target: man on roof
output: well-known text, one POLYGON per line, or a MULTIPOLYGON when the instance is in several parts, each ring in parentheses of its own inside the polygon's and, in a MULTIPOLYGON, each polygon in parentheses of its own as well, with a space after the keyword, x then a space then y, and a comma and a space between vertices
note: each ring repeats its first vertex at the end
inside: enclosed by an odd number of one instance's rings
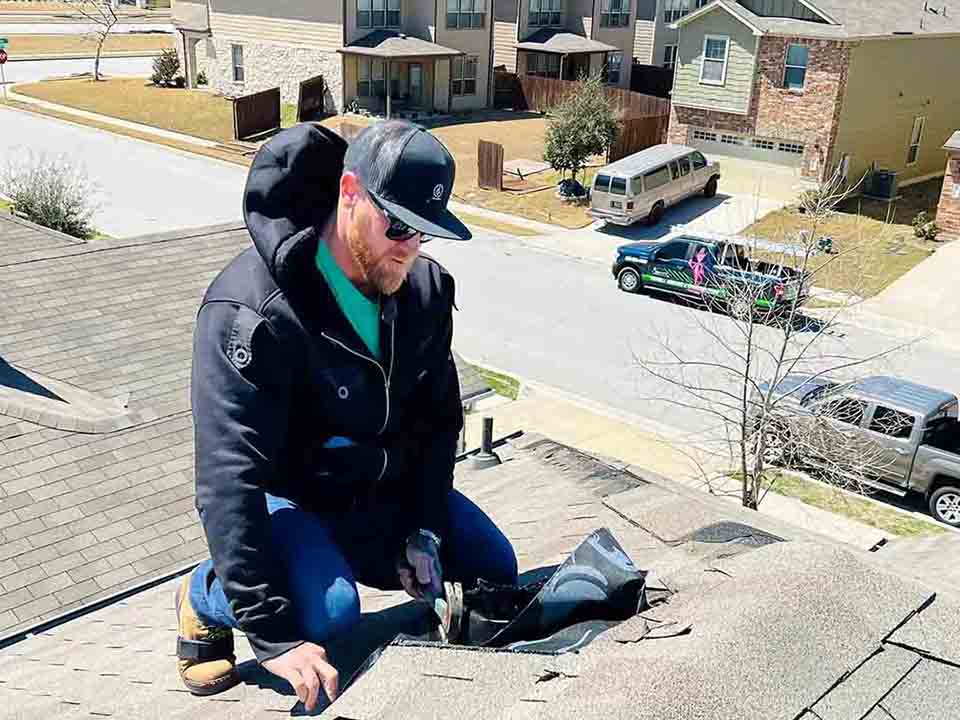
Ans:
POLYGON ((211 556, 183 579, 177 593, 179 674, 189 691, 205 696, 237 684, 232 628, 244 631, 262 667, 290 682, 308 710, 338 694, 338 676, 323 646, 358 623, 361 614, 356 582, 382 589, 405 589, 413 598, 430 600, 442 594, 442 581, 515 583, 518 563, 509 541, 477 506, 453 488, 454 458, 463 420, 457 374, 451 351, 454 280, 437 262, 418 253, 424 236, 468 240, 471 232, 447 209, 455 174, 454 160, 443 145, 421 127, 393 120, 366 128, 349 146, 335 133, 309 123, 279 133, 256 154, 245 189, 244 214, 253 244, 216 277, 203 299, 196 323, 191 391, 195 430, 196 503, 211 556))

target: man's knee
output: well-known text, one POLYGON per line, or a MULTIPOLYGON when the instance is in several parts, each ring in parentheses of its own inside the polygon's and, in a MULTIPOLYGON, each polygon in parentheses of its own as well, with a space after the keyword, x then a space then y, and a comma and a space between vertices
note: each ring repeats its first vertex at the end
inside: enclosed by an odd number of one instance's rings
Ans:
POLYGON ((320 599, 315 597, 313 607, 309 609, 302 619, 303 629, 307 640, 314 643, 321 644, 331 638, 348 630, 358 623, 361 615, 360 600, 356 586, 347 579, 337 578, 320 599))
POLYGON ((498 584, 511 585, 516 583, 518 578, 518 560, 514 549, 508 539, 503 538, 503 542, 491 549, 490 556, 490 573, 495 577, 485 578, 498 584))

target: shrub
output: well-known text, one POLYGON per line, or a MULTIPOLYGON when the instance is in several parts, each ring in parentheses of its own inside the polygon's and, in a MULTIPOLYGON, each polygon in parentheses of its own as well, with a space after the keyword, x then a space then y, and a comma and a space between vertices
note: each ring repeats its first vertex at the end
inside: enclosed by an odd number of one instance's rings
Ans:
POLYGON ((180 70, 180 65, 179 58, 175 50, 171 49, 166 49, 153 61, 153 73, 151 77, 151 81, 154 85, 168 87, 173 84, 180 70))
POLYGON ((937 236, 940 232, 940 228, 929 216, 927 212, 921 210, 917 215, 912 222, 915 235, 918 238, 929 241, 935 241, 937 236))
POLYGON ((205 86, 208 85, 208 79, 205 71, 202 70, 197 73, 196 79, 196 83, 199 87, 201 85, 205 86))
POLYGON ((4 194, 11 198, 16 213, 42 226, 85 240, 94 236, 95 232, 91 222, 95 207, 93 200, 94 189, 85 172, 64 156, 53 158, 31 152, 19 160, 10 160, 0 172, 0 185, 4 194))

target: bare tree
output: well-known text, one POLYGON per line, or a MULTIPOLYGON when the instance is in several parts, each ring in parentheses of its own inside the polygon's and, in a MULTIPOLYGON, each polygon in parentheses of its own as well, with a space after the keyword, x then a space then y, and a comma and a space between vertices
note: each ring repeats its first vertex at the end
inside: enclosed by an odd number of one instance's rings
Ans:
POLYGON ((96 53, 94 63, 94 81, 101 81, 100 68, 101 54, 108 37, 119 20, 116 10, 110 0, 69 0, 71 6, 86 20, 93 26, 90 35, 96 43, 96 53))
MULTIPOLYGON (((856 431, 856 402, 845 400, 845 391, 879 361, 906 346, 895 347, 864 356, 831 337, 841 314, 860 301, 857 286, 831 295, 832 305, 808 314, 802 300, 843 260, 848 276, 866 278, 866 272, 849 272, 860 250, 856 243, 837 252, 821 231, 839 203, 855 191, 838 173, 816 190, 802 194, 799 206, 807 227, 792 236, 789 243, 772 243, 753 238, 710 237, 720 257, 714 257, 707 245, 695 250, 687 264, 706 311, 690 315, 702 343, 695 353, 674 347, 669 332, 653 339, 642 354, 633 352, 637 364, 659 382, 662 392, 652 399, 697 412, 706 427, 691 434, 703 480, 712 490, 736 476, 741 504, 756 510, 780 473, 774 466, 790 464, 798 460, 815 467, 821 478, 837 486, 866 492, 865 480, 882 475, 891 462, 883 447, 856 431), (718 313, 729 315, 732 321, 719 320, 718 313)), ((885 427, 880 430, 894 435, 899 428, 885 427)))

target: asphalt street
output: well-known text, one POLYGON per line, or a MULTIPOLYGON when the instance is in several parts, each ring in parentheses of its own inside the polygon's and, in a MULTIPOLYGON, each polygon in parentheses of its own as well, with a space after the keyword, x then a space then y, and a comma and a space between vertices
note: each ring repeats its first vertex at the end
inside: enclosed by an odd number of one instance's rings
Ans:
MULTIPOLYGON (((21 60, 12 59, 5 64, 4 73, 8 84, 38 82, 46 79, 93 73, 93 58, 80 58, 78 59, 21 60)), ((152 71, 154 56, 143 57, 105 57, 101 59, 101 71, 104 75, 116 77, 132 77, 149 75, 152 71)))

